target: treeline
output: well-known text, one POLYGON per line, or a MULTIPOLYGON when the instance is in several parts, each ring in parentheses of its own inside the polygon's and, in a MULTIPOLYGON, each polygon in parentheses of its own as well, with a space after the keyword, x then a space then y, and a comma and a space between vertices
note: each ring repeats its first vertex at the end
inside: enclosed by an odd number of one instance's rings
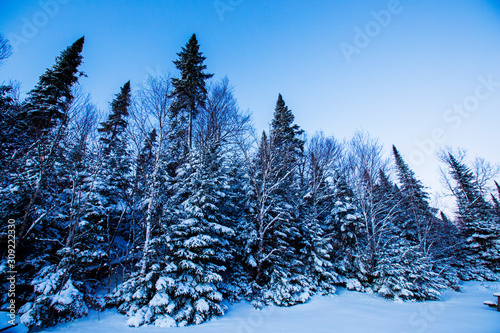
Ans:
MULTIPOLYGON (((344 142, 317 133, 308 140, 279 94, 269 130, 255 140, 249 115, 240 110, 228 80, 211 81, 194 34, 174 62, 179 76, 153 75, 133 92, 128 81, 117 92, 104 119, 99 122, 99 112, 79 84, 84 37, 65 49, 22 101, 14 84, 0 86, 0 155, 0 204, 2 244, 6 244, 9 218, 16 220, 16 305, 23 323, 32 328, 48 326, 86 315, 90 308, 116 307, 129 316, 129 326, 148 324, 163 326, 199 324, 226 311, 225 301, 250 300, 257 308, 271 303, 286 307, 307 301, 312 295, 331 293, 339 286, 405 300, 437 299, 444 288, 459 288, 460 279, 498 279, 500 254, 500 187, 490 193, 481 181, 461 156, 450 151, 441 155, 449 173, 449 184, 457 204, 456 218, 450 219, 429 204, 429 194, 394 146, 392 163, 383 157, 383 146, 363 132, 344 142)), ((7 272, 8 251, 2 251, 2 273, 7 272)), ((0 43, 4 56, 0 61, 8 58, 8 43, 0 43)), ((8 305, 5 291, 1 303, 8 305)))

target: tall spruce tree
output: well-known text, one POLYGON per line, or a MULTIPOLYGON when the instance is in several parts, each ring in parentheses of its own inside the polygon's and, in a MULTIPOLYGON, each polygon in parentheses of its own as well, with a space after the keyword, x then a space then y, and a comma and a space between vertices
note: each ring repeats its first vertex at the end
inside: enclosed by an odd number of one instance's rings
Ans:
POLYGON ((182 171, 182 178, 178 184, 179 189, 170 200, 170 206, 162 223, 163 237, 156 237, 152 245, 159 260, 151 263, 145 276, 137 275, 129 279, 115 294, 116 302, 120 304, 119 311, 126 313, 131 317, 127 323, 131 326, 139 326, 144 324, 153 323, 158 326, 181 326, 199 324, 216 316, 224 315, 226 308, 223 302, 222 285, 228 281, 225 272, 231 264, 232 252, 229 239, 235 236, 229 218, 224 214, 223 203, 226 196, 228 180, 224 170, 224 164, 218 147, 212 146, 208 150, 191 152, 189 162, 184 165, 182 171))
POLYGON ((58 176, 69 172, 61 162, 60 158, 65 152, 63 140, 67 134, 68 114, 73 97, 72 89, 81 74, 78 68, 83 60, 81 54, 84 42, 83 36, 66 49, 56 59, 55 65, 44 73, 33 90, 29 92, 25 102, 14 115, 10 131, 13 153, 10 158, 12 187, 17 190, 9 197, 15 200, 11 204, 11 216, 20 222, 17 232, 19 242, 17 254, 21 263, 19 267, 20 274, 19 279, 20 290, 25 290, 27 294, 19 293, 19 304, 34 299, 32 279, 34 274, 48 264, 46 260, 53 256, 59 248, 58 243, 44 241, 44 239, 60 239, 66 222, 60 218, 66 213, 61 210, 61 200, 70 186, 58 176))
POLYGON ((176 97, 171 109, 171 118, 175 121, 175 125, 182 129, 177 135, 188 135, 179 139, 187 140, 187 150, 192 149, 193 127, 193 121, 199 112, 199 108, 204 106, 206 98, 207 92, 204 82, 214 75, 205 73, 206 67, 204 64, 205 58, 199 50, 199 45, 195 34, 193 34, 188 42, 178 55, 179 59, 173 62, 180 73, 180 78, 173 78, 172 83, 174 87, 174 91, 172 95, 176 97))
POLYGON ((136 175, 134 183, 136 198, 134 204, 133 221, 137 221, 137 225, 133 228, 135 237, 129 241, 135 245, 132 252, 131 263, 136 263, 125 276, 124 282, 109 297, 109 303, 118 306, 118 311, 130 315, 128 325, 136 326, 155 321, 155 325, 168 326, 176 323, 166 312, 165 305, 164 290, 154 288, 155 285, 160 286, 162 275, 165 279, 166 270, 170 262, 168 255, 172 249, 168 228, 170 224, 179 222, 172 217, 174 212, 178 209, 178 200, 181 176, 178 177, 177 187, 174 191, 166 166, 169 160, 168 135, 171 129, 168 115, 171 103, 170 84, 170 78, 163 76, 159 77, 149 77, 145 85, 138 91, 134 111, 136 117, 140 115, 152 122, 140 122, 136 124, 142 133, 139 140, 144 142, 143 147, 138 154, 135 171, 136 175), (153 316, 153 312, 158 315, 153 316))
POLYGON ((67 139, 70 111, 74 102, 73 88, 82 74, 78 69, 82 61, 82 52, 84 41, 83 36, 56 57, 56 64, 42 75, 36 87, 30 91, 16 119, 15 130, 19 135, 20 144, 17 153, 21 160, 18 184, 27 195, 19 234, 21 239, 30 241, 29 250, 19 251, 24 260, 20 268, 22 281, 31 286, 31 297, 20 301, 34 301, 23 308, 21 320, 25 325, 42 327, 84 315, 88 312, 82 292, 85 288, 77 273, 68 262, 69 258, 64 238, 71 229, 69 220, 72 213, 70 198, 77 194, 80 184, 71 183, 72 166, 65 157, 69 153, 71 144, 67 139), (63 301, 60 295, 66 295, 67 299, 63 301))
POLYGON ((131 101, 131 94, 130 81, 127 81, 111 103, 111 110, 106 121, 101 123, 98 129, 100 136, 100 148, 97 158, 100 163, 97 167, 96 177, 89 177, 87 186, 88 194, 87 206, 81 223, 82 227, 76 236, 82 243, 95 249, 99 248, 98 257, 109 257, 114 239, 121 234, 124 238, 128 238, 127 232, 122 233, 120 229, 125 225, 126 215, 129 209, 130 174, 131 163, 127 146, 128 142, 126 134, 128 111, 131 101))
POLYGON ((189 175, 185 180, 184 188, 189 189, 189 195, 182 203, 175 215, 178 222, 171 225, 170 230, 173 247, 170 258, 172 263, 177 268, 171 270, 170 275, 176 283, 167 288, 173 304, 171 314, 180 325, 191 324, 197 324, 224 313, 226 308, 222 303, 221 285, 224 281, 223 277, 232 257, 229 240, 234 234, 232 223, 221 208, 228 190, 227 179, 223 161, 220 155, 220 148, 216 145, 211 145, 208 149, 193 156, 191 164, 193 168, 189 175))
POLYGON ((500 245, 497 243, 500 236, 500 230, 498 217, 493 214, 490 206, 482 196, 475 180, 473 172, 464 164, 460 162, 449 152, 447 161, 450 168, 450 173, 456 184, 454 191, 457 202, 458 209, 459 227, 465 240, 465 263, 468 264, 465 268, 466 272, 465 277, 472 278, 482 277, 485 278, 495 278, 486 272, 481 268, 487 268, 495 272, 499 272, 500 268, 498 264, 500 260, 500 245))
POLYGON ((22 145, 21 137, 14 129, 16 121, 16 116, 19 112, 21 106, 19 102, 12 96, 14 88, 9 85, 0 87, 0 144, 2 148, 0 151, 0 178, 0 216, 5 217, 17 218, 22 213, 20 208, 22 200, 26 195, 19 191, 19 187, 15 185, 16 181, 19 177, 19 170, 22 166, 22 159, 14 157, 16 152, 22 145))
POLYGON ((111 103, 111 112, 106 121, 101 124, 97 131, 101 134, 100 138, 102 159, 103 160, 102 169, 102 174, 105 186, 102 190, 106 192, 107 202, 111 205, 117 205, 120 201, 125 202, 127 195, 127 191, 129 184, 127 177, 130 170, 130 160, 128 152, 128 143, 126 135, 126 131, 128 124, 127 118, 129 115, 129 109, 131 102, 131 94, 130 81, 127 81, 111 103))
POLYGON ((254 223, 255 236, 250 240, 256 243, 248 245, 255 250, 249 262, 253 262, 253 297, 259 305, 261 301, 275 303, 279 305, 291 305, 305 301, 310 296, 309 282, 304 273, 305 263, 299 260, 298 251, 305 246, 298 219, 299 197, 295 194, 299 191, 297 166, 299 159, 303 153, 303 142, 299 136, 302 132, 297 125, 293 124, 294 116, 285 104, 281 95, 279 95, 271 127, 271 134, 269 139, 264 133, 250 175, 254 189, 250 205, 251 219, 254 223))
POLYGON ((34 224, 33 222, 44 216, 47 207, 50 207, 50 203, 42 202, 54 195, 41 194, 48 187, 49 177, 54 174, 54 166, 60 143, 65 134, 68 121, 68 110, 73 99, 72 88, 82 74, 78 69, 82 61, 82 52, 84 41, 84 36, 75 42, 65 50, 56 59, 56 64, 42 75, 34 89, 30 91, 21 111, 16 120, 16 126, 21 137, 22 145, 19 149, 30 147, 27 151, 20 151, 18 156, 23 156, 25 162, 23 170, 25 181, 30 184, 21 184, 29 198, 24 208, 24 214, 19 232, 19 236, 23 239, 34 224), (37 205, 45 207, 40 210, 35 208, 37 205))
POLYGON ((429 198, 421 182, 416 178, 414 173, 405 162, 395 146, 392 146, 399 181, 401 185, 400 191, 401 191, 403 203, 406 207, 407 214, 405 224, 402 228, 405 238, 411 242, 420 246, 426 252, 432 244, 432 233, 437 221, 434 215, 436 211, 430 207, 428 202, 429 198))

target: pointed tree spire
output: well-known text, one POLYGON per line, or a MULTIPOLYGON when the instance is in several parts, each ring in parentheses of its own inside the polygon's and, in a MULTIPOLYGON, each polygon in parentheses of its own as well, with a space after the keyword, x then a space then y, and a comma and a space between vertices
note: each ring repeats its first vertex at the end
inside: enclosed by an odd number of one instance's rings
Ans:
POLYGON ((497 211, 495 212, 500 213, 500 204, 499 199, 497 199, 492 193, 491 196, 493 204, 494 211, 497 211))
POLYGON ((393 144, 393 153, 397 170, 398 179, 401 184, 401 193, 403 197, 403 202, 407 207, 409 215, 405 226, 404 227, 407 239, 423 246, 428 240, 430 236, 428 231, 432 230, 435 219, 433 212, 428 202, 429 198, 421 181, 417 179, 414 173, 405 162, 396 147, 393 144))
POLYGON ((451 222, 450 223, 449 219, 443 211, 440 211, 440 216, 442 221, 446 224, 450 224, 451 222))
POLYGON ((266 132, 264 131, 263 130, 261 137, 261 139, 259 147, 259 154, 258 159, 262 167, 262 164, 267 163, 268 159, 269 151, 269 144, 266 132))
POLYGON ((174 62, 176 68, 180 71, 181 77, 172 79, 174 90, 172 95, 176 97, 172 107, 172 117, 176 117, 180 114, 187 113, 188 129, 187 133, 188 137, 188 148, 192 149, 193 123, 193 119, 197 116, 200 107, 204 107, 207 93, 205 82, 214 75, 205 73, 206 67, 204 63, 205 58, 199 50, 199 45, 195 34, 193 34, 185 47, 182 48, 180 53, 178 53, 179 59, 174 62))
POLYGON ((393 185, 389 180, 389 179, 386 174, 382 169, 379 169, 379 187, 389 192, 390 191, 393 189, 393 185))
POLYGON ((450 167, 450 172, 453 179, 457 182, 459 199, 458 197, 459 205, 463 208, 470 205, 471 207, 480 208, 485 208, 485 202, 481 195, 474 178, 474 175, 470 169, 465 165, 461 163, 450 153, 448 155, 448 163, 450 167))
MULTIPOLYGON (((271 123, 269 142, 270 149, 273 151, 275 156, 273 166, 274 167, 278 177, 282 177, 296 166, 298 161, 303 157, 304 147, 305 143, 301 136, 304 132, 298 125, 294 124, 294 116, 291 110, 287 107, 281 94, 279 94, 277 100, 273 119, 271 123)), ((284 183, 289 183, 295 175, 291 175, 284 183)), ((291 184, 284 185, 285 187, 291 184)))
POLYGON ((108 117, 107 121, 101 123, 98 130, 101 134, 100 142, 104 144, 104 151, 107 155, 116 144, 117 136, 124 132, 127 126, 127 122, 126 118, 129 114, 128 109, 131 103, 131 95, 130 80, 124 84, 124 85, 111 103, 111 111, 108 117))
POLYGON ((303 132, 297 124, 293 124, 295 118, 291 110, 287 107, 281 93, 278 96, 274 113, 274 117, 271 123, 271 138, 273 147, 283 147, 291 145, 303 150, 304 142, 299 137, 303 132))
POLYGON ((428 208, 428 195, 425 191, 425 189, 421 181, 417 179, 414 173, 410 168, 405 162, 399 152, 393 144, 393 152, 397 169, 398 178, 401 184, 401 192, 409 199, 420 208, 428 208))
POLYGON ((28 97, 24 105, 25 111, 24 119, 27 125, 31 130, 40 131, 45 131, 54 126, 57 121, 66 122, 68 108, 73 99, 72 91, 72 87, 78 80, 78 78, 84 74, 78 70, 83 58, 81 54, 84 43, 84 37, 81 37, 65 50, 56 59, 56 63, 51 69, 47 69, 45 73, 41 76, 38 83, 33 90, 28 93, 28 97))

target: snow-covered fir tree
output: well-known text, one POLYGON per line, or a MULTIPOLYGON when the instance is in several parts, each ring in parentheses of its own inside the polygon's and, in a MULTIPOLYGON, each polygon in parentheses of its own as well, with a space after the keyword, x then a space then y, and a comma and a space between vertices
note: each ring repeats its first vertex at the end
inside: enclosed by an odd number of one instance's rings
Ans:
MULTIPOLYGON (((165 162, 157 165, 157 169, 169 170, 166 175, 169 184, 167 190, 171 195, 166 200, 161 222, 154 233, 147 232, 140 272, 134 273, 112 297, 112 303, 119 305, 119 310, 131 316, 128 324, 135 326, 153 322, 161 326, 197 324, 224 313, 225 307, 222 303, 222 289, 227 290, 228 277, 226 271, 232 257, 232 250, 229 245, 230 238, 234 238, 234 232, 231 228, 233 223, 225 213, 229 210, 223 204, 229 190, 224 160, 221 154, 220 142, 213 137, 209 137, 202 149, 193 148, 183 159, 173 156, 174 150, 166 149, 167 154, 161 158, 165 162), (176 159, 177 168, 173 170, 168 160, 176 159)), ((159 131, 165 139, 168 133, 178 133, 178 118, 172 118, 172 105, 169 112, 170 123, 159 131)), ((167 141, 171 144, 178 142, 182 137, 167 141)), ((146 216, 146 231, 148 227, 149 212, 146 216)), ((162 141, 160 133, 157 140, 162 141)), ((174 101, 180 97, 174 95, 174 101)), ((173 96, 168 93, 164 96, 173 96)))
POLYGON ((119 310, 130 315, 129 325, 136 326, 149 323, 162 326, 199 324, 213 317, 222 315, 225 311, 220 285, 225 282, 223 277, 232 257, 229 240, 235 233, 230 227, 231 223, 220 208, 225 199, 227 188, 227 180, 217 146, 207 151, 192 152, 190 161, 182 172, 182 181, 180 187, 184 190, 177 193, 176 203, 163 223, 163 230, 168 234, 163 239, 164 243, 151 244, 154 249, 164 246, 168 246, 163 262, 152 263, 144 279, 150 282, 127 297, 127 292, 137 289, 131 284, 139 283, 139 279, 129 279, 117 296, 123 300, 119 310))
POLYGON ((23 197, 26 200, 26 194, 20 191, 20 177, 19 170, 22 166, 24 160, 16 156, 18 151, 23 148, 24 142, 23 137, 20 132, 16 127, 17 116, 21 108, 21 104, 15 96, 15 87, 11 85, 2 85, 0 88, 0 143, 2 147, 0 151, 0 168, 2 171, 0 174, 0 216, 18 218, 22 216, 23 197))
POLYGON ((80 101, 76 100, 74 86, 82 74, 77 70, 82 61, 81 53, 84 41, 82 37, 65 50, 56 60, 56 64, 42 75, 38 84, 28 95, 18 119, 18 125, 25 130, 25 144, 32 142, 31 148, 23 157, 25 162, 24 175, 31 188, 29 200, 24 208, 25 212, 20 229, 23 240, 30 241, 31 253, 27 253, 21 269, 23 272, 37 273, 32 277, 22 276, 31 287, 32 293, 24 306, 20 308, 21 321, 29 327, 43 327, 85 315, 88 309, 83 297, 88 290, 85 284, 87 276, 83 275, 84 268, 75 265, 77 255, 71 246, 76 217, 80 208, 80 198, 84 168, 79 155, 84 154, 88 128, 78 128, 77 121, 82 125, 87 121, 82 115, 90 105, 87 100, 80 101))
POLYGON ((229 240, 234 235, 234 231, 230 227, 232 223, 220 208, 224 202, 228 188, 226 174, 223 168, 224 164, 219 155, 219 147, 213 145, 208 151, 200 152, 193 157, 190 167, 189 175, 184 182, 184 188, 189 189, 189 195, 181 204, 174 216, 177 221, 169 228, 172 245, 171 268, 170 276, 174 279, 174 284, 166 288, 172 299, 171 305, 173 308, 171 314, 180 325, 191 324, 197 324, 224 313, 225 307, 222 303, 222 295, 219 286, 223 281, 223 276, 232 258, 229 240))
POLYGON ((384 297, 407 300, 420 300, 437 299, 441 296, 441 291, 447 288, 449 283, 434 270, 432 258, 426 256, 418 246, 412 245, 409 241, 404 238, 394 238, 383 250, 376 265, 375 270, 372 274, 374 278, 370 287, 376 292, 384 297))
POLYGON ((66 134, 68 122, 68 111, 73 99, 72 88, 82 74, 78 69, 82 61, 82 52, 84 41, 83 36, 65 50, 56 59, 56 64, 42 75, 34 89, 30 91, 16 120, 16 125, 24 140, 17 155, 24 161, 19 172, 23 176, 19 181, 20 190, 26 195, 25 204, 22 208, 24 212, 18 234, 23 238, 28 237, 33 228, 39 230, 48 219, 52 205, 48 200, 55 195, 44 192, 50 188, 49 184, 53 185, 57 184, 53 178, 56 161, 56 157, 60 152, 60 142, 66 134))
POLYGON ((339 248, 339 244, 336 240, 336 236, 333 218, 333 208, 336 202, 336 188, 333 180, 336 176, 335 169, 336 160, 340 154, 340 148, 334 138, 326 138, 322 134, 312 137, 307 152, 307 172, 306 177, 307 183, 300 207, 301 232, 303 239, 304 247, 300 250, 299 255, 305 264, 307 273, 313 280, 311 288, 323 293, 330 293, 335 291, 335 286, 340 284, 343 280, 334 267, 336 261, 339 248))
POLYGON ((131 168, 126 131, 131 100, 130 82, 126 82, 111 104, 111 109, 106 121, 101 123, 98 129, 99 135, 99 149, 95 158, 97 162, 93 171, 86 180, 87 193, 86 206, 81 220, 79 230, 74 234, 95 258, 87 258, 86 261, 96 261, 104 264, 103 259, 107 259, 106 267, 109 275, 111 257, 116 257, 119 247, 115 246, 115 241, 123 237, 127 237, 128 229, 124 228, 129 213, 131 168))
POLYGON ((254 236, 249 239, 248 248, 252 249, 247 260, 253 266, 250 271, 253 277, 252 289, 248 292, 248 297, 253 298, 258 307, 262 302, 266 303, 270 302, 286 306, 304 302, 311 296, 310 280, 305 273, 305 263, 300 260, 298 252, 305 246, 298 219, 299 213, 297 209, 300 202, 298 175, 297 169, 299 160, 303 153, 304 142, 301 138, 302 131, 297 125, 293 124, 294 118, 293 113, 289 110, 280 94, 277 102, 271 127, 271 135, 269 139, 263 134, 259 149, 253 161, 249 175, 253 189, 253 194, 250 200, 249 218, 252 222, 252 231, 248 232, 254 236))
POLYGON ((459 227, 464 240, 464 261, 465 267, 462 268, 463 279, 479 278, 494 279, 497 277, 490 272, 499 272, 500 267, 498 263, 500 259, 500 230, 498 218, 489 204, 482 196, 479 190, 473 173, 466 165, 457 160, 450 152, 447 157, 447 161, 450 169, 450 173, 456 185, 454 193, 457 202, 459 227))
POLYGON ((423 251, 428 251, 432 243, 432 233, 435 226, 436 219, 434 215, 436 212, 432 210, 428 203, 429 198, 421 182, 415 177, 414 173, 405 162, 397 149, 393 146, 393 151, 398 179, 400 183, 400 191, 402 196, 402 200, 401 204, 406 207, 405 211, 407 212, 403 226, 401 226, 402 236, 412 243, 420 246, 423 251))
POLYGON ((371 256, 375 250, 371 245, 375 240, 367 232, 363 217, 359 208, 352 190, 341 173, 338 170, 333 179, 333 184, 334 190, 332 198, 332 204, 329 218, 326 225, 327 230, 332 236, 332 240, 334 247, 332 254, 335 266, 335 270, 347 279, 352 278, 362 281, 366 281, 366 273, 370 266, 371 256))
POLYGON ((441 291, 456 282, 452 273, 447 280, 438 274, 450 269, 448 266, 439 265, 440 273, 434 264, 434 242, 438 236, 438 219, 433 215, 434 211, 428 204, 428 197, 421 184, 416 178, 395 147, 393 145, 393 151, 400 188, 392 184, 381 170, 378 183, 375 188, 376 200, 381 203, 380 220, 385 229, 385 236, 381 240, 384 246, 380 246, 372 276, 373 281, 370 286, 373 290, 386 297, 406 299, 435 299, 439 297, 441 291))
MULTIPOLYGON (((172 99, 170 92, 171 85, 170 78, 162 76, 148 78, 146 82, 137 93, 136 103, 133 109, 138 134, 136 140, 140 148, 136 159, 133 196, 133 210, 130 223, 129 255, 126 274, 122 283, 119 287, 107 296, 107 302, 109 306, 118 306, 118 310, 133 317, 128 324, 135 326, 144 324, 145 319, 149 324, 151 317, 145 317, 147 310, 147 305, 155 294, 154 286, 159 277, 159 271, 165 268, 166 261, 166 254, 170 248, 167 235, 166 224, 160 223, 163 208, 172 202, 168 198, 172 196, 171 179, 167 170, 167 165, 169 158, 167 146, 169 133, 171 129, 168 115, 172 99)), ((172 320, 168 315, 162 325, 168 325, 172 320)))

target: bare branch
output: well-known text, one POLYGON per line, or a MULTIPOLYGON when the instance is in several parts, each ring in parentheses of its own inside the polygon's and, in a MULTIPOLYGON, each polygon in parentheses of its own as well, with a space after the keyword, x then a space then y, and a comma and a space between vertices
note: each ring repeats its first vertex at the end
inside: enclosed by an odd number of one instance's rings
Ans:
POLYGON ((12 47, 9 43, 9 42, 3 34, 0 34, 0 65, 2 64, 4 60, 8 58, 12 53, 12 47))

